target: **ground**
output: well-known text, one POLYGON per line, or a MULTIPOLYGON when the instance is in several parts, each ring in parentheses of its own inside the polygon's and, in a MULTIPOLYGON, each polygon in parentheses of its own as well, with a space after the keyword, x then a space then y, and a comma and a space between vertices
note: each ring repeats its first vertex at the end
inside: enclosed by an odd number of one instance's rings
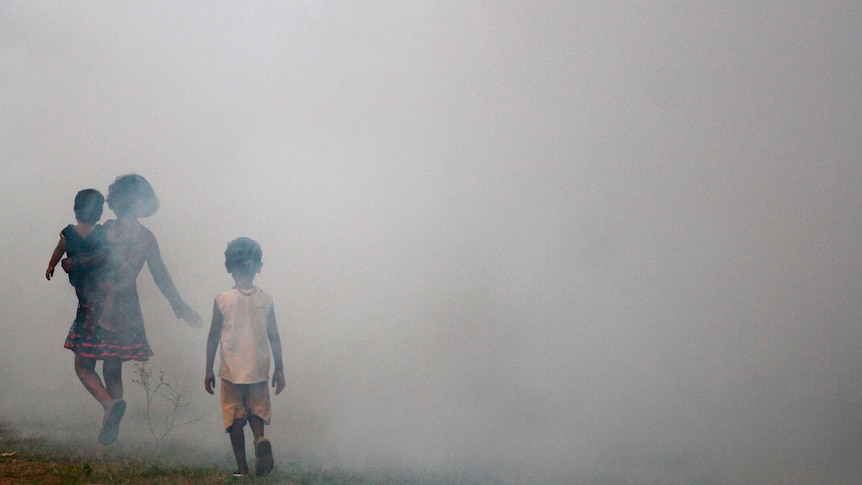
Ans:
MULTIPOLYGON (((94 443, 76 441, 71 438, 63 440, 21 435, 0 421, 0 485, 15 484, 37 484, 41 485, 68 484, 108 484, 119 483, 131 485, 156 484, 194 484, 239 483, 230 476, 231 469, 224 467, 231 457, 226 455, 208 462, 199 460, 193 465, 176 460, 176 456, 189 454, 188 450, 176 448, 169 444, 155 443, 101 447, 94 443)), ((277 467, 271 475, 262 478, 250 477, 240 483, 284 484, 391 485, 395 484, 416 485, 449 484, 500 485, 504 482, 486 476, 469 478, 438 475, 432 472, 419 477, 403 472, 348 473, 337 469, 327 470, 317 466, 307 469, 291 463, 290 469, 282 470, 277 467)))

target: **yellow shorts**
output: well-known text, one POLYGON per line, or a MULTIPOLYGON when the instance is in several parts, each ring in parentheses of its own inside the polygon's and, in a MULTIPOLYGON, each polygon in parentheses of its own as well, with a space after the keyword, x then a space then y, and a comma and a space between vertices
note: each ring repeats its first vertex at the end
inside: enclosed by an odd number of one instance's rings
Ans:
POLYGON ((269 389, 266 381, 252 384, 235 384, 221 378, 221 401, 222 411, 226 432, 233 425, 234 421, 239 419, 245 422, 249 416, 255 416, 263 420, 264 424, 269 425, 271 416, 271 410, 269 389))

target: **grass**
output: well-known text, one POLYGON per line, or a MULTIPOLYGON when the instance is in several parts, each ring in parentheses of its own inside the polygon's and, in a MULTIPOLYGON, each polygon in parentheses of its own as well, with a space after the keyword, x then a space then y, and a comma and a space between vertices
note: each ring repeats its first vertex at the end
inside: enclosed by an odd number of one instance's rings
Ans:
POLYGON ((178 450, 163 442, 137 445, 101 447, 94 444, 78 442, 72 439, 62 440, 23 436, 0 424, 0 485, 13 484, 130 484, 200 484, 229 483, 313 485, 378 485, 403 484, 418 485, 474 483, 487 485, 498 482, 491 479, 465 480, 458 477, 418 478, 399 473, 388 474, 383 472, 367 475, 354 474, 338 470, 303 470, 298 467, 286 470, 275 469, 269 476, 259 478, 251 476, 243 479, 233 479, 224 462, 211 465, 190 465, 177 461, 176 456, 188 453, 188 450, 178 450))
MULTIPOLYGON (((136 484, 152 483, 157 484, 225 483, 229 478, 224 471, 214 466, 196 467, 181 465, 160 464, 148 453, 141 454, 137 449, 107 449, 101 450, 71 442, 67 443, 51 442, 44 439, 21 437, 3 427, 0 431, 0 484, 88 484, 111 483, 136 484)), ((274 475, 265 479, 254 479, 255 483, 296 483, 290 477, 274 475)))

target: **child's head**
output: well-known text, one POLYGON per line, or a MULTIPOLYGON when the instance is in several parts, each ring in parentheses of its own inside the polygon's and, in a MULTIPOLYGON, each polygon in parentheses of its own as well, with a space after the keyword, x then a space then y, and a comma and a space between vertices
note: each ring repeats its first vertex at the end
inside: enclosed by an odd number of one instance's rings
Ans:
POLYGON ((159 209, 159 202, 152 187, 144 177, 136 174, 128 174, 117 177, 114 182, 109 186, 108 205, 118 217, 146 218, 152 215, 159 209))
POLYGON ((97 189, 86 189, 79 191, 76 195, 74 205, 74 210, 77 221, 87 224, 96 224, 100 219, 102 215, 105 200, 102 194, 97 189))
POLYGON ((260 245, 255 241, 246 237, 241 237, 229 242, 225 253, 225 266, 228 272, 235 276, 239 276, 250 277, 259 272, 262 266, 262 250, 260 245))

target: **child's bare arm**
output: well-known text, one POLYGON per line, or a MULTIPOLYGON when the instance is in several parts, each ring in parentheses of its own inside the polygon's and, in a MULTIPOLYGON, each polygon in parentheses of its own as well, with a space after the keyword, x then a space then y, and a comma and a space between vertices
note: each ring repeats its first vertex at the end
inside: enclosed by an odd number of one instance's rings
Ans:
POLYGON ((272 380, 272 385, 275 389, 276 396, 281 393, 285 387, 285 379, 283 370, 282 347, 275 317, 274 306, 270 311, 267 321, 267 332, 275 367, 272 380))
POLYGON ((206 366, 205 389, 209 394, 214 394, 215 379, 214 370, 214 363, 216 351, 219 342, 223 324, 223 316, 219 310, 216 302, 213 303, 213 313, 210 330, 207 341, 206 354, 206 366))
POLYGON ((176 316, 186 321, 191 327, 198 328, 204 325, 199 315, 183 300, 175 286, 169 273, 161 257, 157 242, 154 238, 147 260, 148 267, 153 278, 157 286, 168 301, 174 311, 176 316))
POLYGON ((66 243, 65 238, 61 235, 57 244, 53 252, 49 262, 48 267, 45 274, 46 279, 50 280, 54 273, 54 269, 59 262, 66 250, 66 243))

